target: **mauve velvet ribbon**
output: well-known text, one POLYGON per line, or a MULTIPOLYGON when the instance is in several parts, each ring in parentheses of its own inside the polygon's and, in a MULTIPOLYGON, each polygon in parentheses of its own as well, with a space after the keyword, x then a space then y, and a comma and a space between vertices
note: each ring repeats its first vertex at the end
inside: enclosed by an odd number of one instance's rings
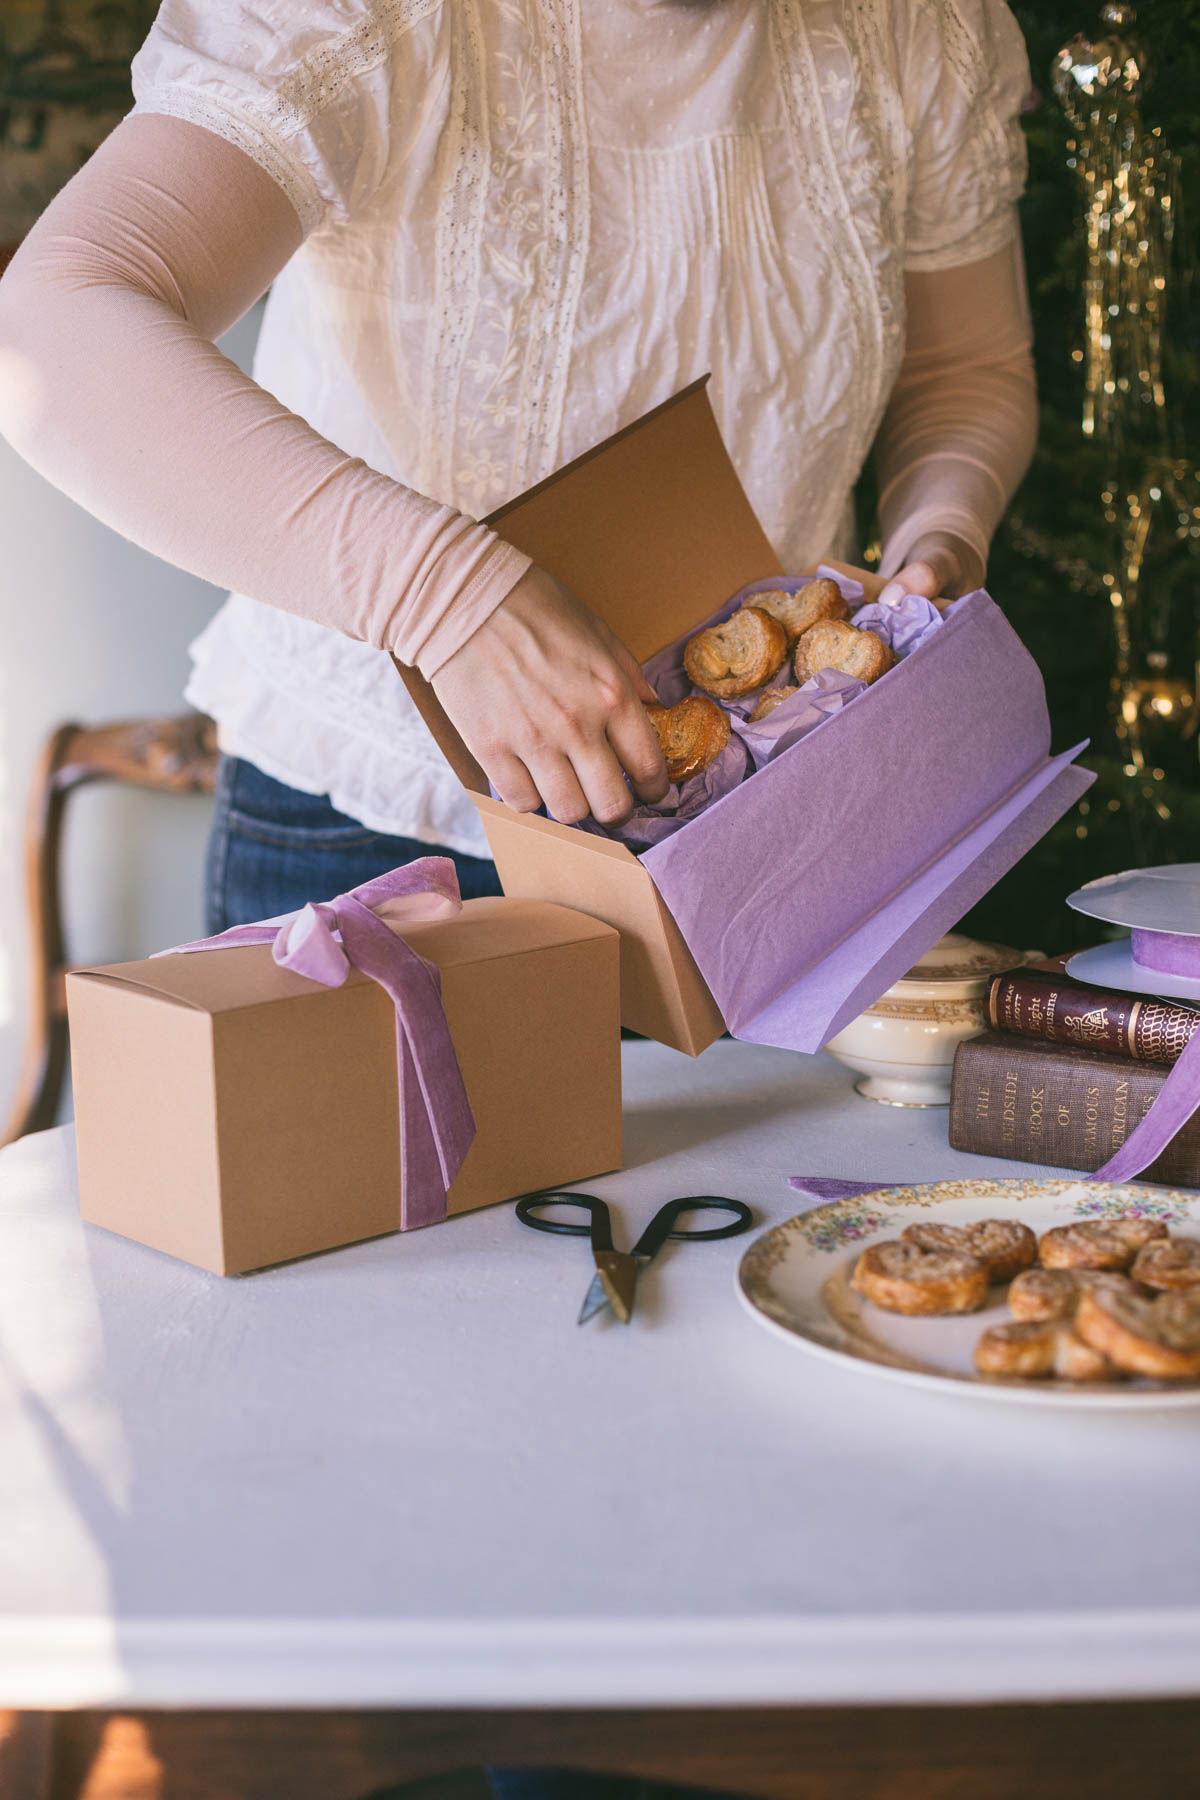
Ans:
POLYGON ((800 1175, 787 1178, 792 1188, 807 1195, 815 1202, 825 1202, 853 1196, 900 1184, 890 1180, 876 1181, 855 1181, 829 1177, 800 1175))
MULTIPOLYGON (((1200 1107, 1200 1033, 1194 1033, 1170 1071, 1149 1110, 1113 1156, 1091 1179, 1118 1182, 1130 1179, 1153 1162, 1200 1107)), ((1181 934, 1133 929, 1130 953, 1135 964, 1152 972, 1200 979, 1200 938, 1181 934)))
POLYGON ((395 934, 387 921, 398 923, 453 917, 462 905, 454 863, 447 857, 426 857, 393 870, 325 902, 310 903, 288 915, 238 927, 158 953, 164 955, 270 942, 276 964, 328 987, 342 986, 353 966, 384 988, 395 1007, 401 1165, 401 1229, 433 1223, 446 1217, 447 1194, 473 1141, 476 1127, 442 1004, 440 971, 395 934))
POLYGON ((1170 932, 1144 930, 1135 928, 1131 935, 1131 957, 1135 964, 1156 973, 1164 973, 1183 976, 1193 980, 1200 979, 1200 937, 1170 932))

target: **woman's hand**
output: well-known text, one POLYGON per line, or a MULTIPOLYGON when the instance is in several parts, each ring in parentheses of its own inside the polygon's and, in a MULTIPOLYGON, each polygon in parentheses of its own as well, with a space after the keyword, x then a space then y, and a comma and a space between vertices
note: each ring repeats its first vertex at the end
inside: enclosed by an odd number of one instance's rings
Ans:
POLYGON ((934 602, 947 602, 982 585, 984 570, 976 549, 949 533, 932 533, 917 539, 911 547, 906 565, 881 587, 878 598, 889 602, 907 592, 923 596, 934 602))
MULTIPOLYGON (((904 591, 921 595, 936 603, 945 603, 982 585, 984 570, 977 552, 963 540, 949 533, 930 533, 916 540, 910 549, 908 561, 894 576, 885 581, 875 572, 826 557, 821 559, 823 564, 862 582, 866 602, 898 598, 904 591)), ((816 563, 803 573, 816 574, 816 563)))
POLYGON ((520 811, 535 811, 544 802, 551 816, 562 823, 577 823, 590 813, 602 824, 617 824, 629 816, 634 804, 623 770, 639 800, 652 803, 664 799, 669 785, 664 759, 642 704, 658 702, 632 654, 596 615, 546 572, 534 567, 519 581, 499 607, 433 677, 434 692, 504 802, 520 811))

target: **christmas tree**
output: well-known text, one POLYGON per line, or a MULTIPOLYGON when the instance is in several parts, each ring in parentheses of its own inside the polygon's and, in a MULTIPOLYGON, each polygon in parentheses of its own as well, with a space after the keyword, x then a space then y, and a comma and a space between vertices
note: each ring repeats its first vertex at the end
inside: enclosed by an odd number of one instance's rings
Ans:
MULTIPOLYGON (((1031 167, 1021 217, 1033 313, 1040 405, 1040 438, 1034 462, 994 542, 987 585, 1037 660, 1046 683, 1056 751, 1088 736, 1092 744, 1080 760, 1099 775, 1087 796, 965 919, 959 929, 1004 942, 1056 951, 1097 941, 1097 925, 1062 905, 1066 893, 1093 877, 1148 863, 1200 860, 1200 765, 1195 734, 1155 766, 1135 771, 1114 731, 1108 707, 1114 660, 1113 608, 1104 581, 1104 447, 1082 433, 1085 325, 1082 297, 1087 259, 1077 176, 1070 165, 1073 126, 1053 91, 1051 71, 1059 49, 1079 31, 1099 39, 1114 28, 1084 6, 1043 2, 1013 6, 1026 37, 1035 89, 1024 119, 1031 167)), ((1195 97, 1200 76, 1200 0, 1163 0, 1142 6, 1134 29, 1149 50, 1150 80, 1143 101, 1145 119, 1178 160, 1175 231, 1167 286, 1162 381, 1171 447, 1194 466, 1200 459, 1188 422, 1200 361, 1191 276, 1195 265, 1196 223, 1180 200, 1193 192, 1200 151, 1195 97)), ((1172 532, 1147 562, 1142 589, 1171 604, 1184 672, 1195 692, 1200 602, 1200 513, 1188 528, 1172 515, 1172 532)))

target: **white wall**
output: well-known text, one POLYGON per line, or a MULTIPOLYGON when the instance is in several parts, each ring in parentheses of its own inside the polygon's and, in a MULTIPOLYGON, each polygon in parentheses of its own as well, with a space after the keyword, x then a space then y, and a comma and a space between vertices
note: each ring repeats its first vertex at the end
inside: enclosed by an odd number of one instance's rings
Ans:
MULTIPOLYGON (((45 481, 0 438, 0 1121, 6 1116, 18 1077, 28 1004, 28 955, 23 886, 24 816, 30 781, 43 742, 54 727, 68 720, 86 724, 183 711, 182 690, 188 671, 187 646, 218 605, 223 593, 122 539, 45 481)), ((68 803, 63 865, 68 958, 79 964, 134 958, 203 933, 202 870, 210 803, 205 797, 159 794, 103 783, 77 791, 68 803)), ((219 342, 224 353, 248 370, 261 318, 261 302, 219 342)))

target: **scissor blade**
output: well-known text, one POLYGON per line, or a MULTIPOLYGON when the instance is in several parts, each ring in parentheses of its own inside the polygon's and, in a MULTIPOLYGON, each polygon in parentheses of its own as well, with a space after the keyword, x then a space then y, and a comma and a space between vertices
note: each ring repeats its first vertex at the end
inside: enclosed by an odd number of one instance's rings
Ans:
POLYGON ((585 1323, 602 1309, 608 1306, 608 1299, 601 1276, 597 1273, 591 1282, 576 1322, 581 1325, 585 1323))
POLYGON ((585 1298, 578 1322, 583 1323, 601 1309, 607 1304, 621 1323, 628 1323, 633 1309, 635 1289, 639 1263, 632 1255, 611 1251, 596 1251, 594 1255, 597 1272, 585 1298))

